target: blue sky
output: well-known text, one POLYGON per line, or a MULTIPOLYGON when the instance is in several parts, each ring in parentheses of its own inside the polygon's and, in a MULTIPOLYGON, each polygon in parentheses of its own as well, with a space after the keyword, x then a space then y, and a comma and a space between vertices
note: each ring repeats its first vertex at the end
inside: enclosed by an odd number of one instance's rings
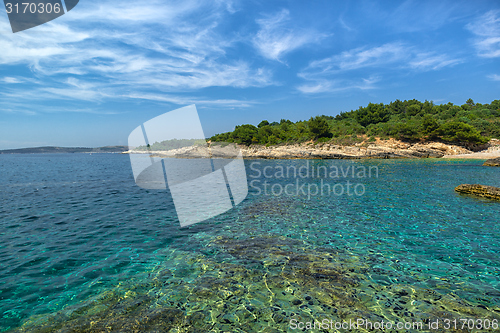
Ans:
POLYGON ((197 106, 206 136, 231 130, 238 124, 285 118, 296 121, 320 114, 334 115, 374 102, 387 103, 396 99, 432 100, 436 103, 451 102, 461 105, 469 98, 484 104, 500 98, 500 1, 224 1, 138 1, 82 0, 71 12, 49 23, 15 34, 11 32, 6 12, 0 13, 0 149, 50 145, 67 146, 96 146, 126 144, 129 133, 140 124, 158 115, 193 103, 197 106))

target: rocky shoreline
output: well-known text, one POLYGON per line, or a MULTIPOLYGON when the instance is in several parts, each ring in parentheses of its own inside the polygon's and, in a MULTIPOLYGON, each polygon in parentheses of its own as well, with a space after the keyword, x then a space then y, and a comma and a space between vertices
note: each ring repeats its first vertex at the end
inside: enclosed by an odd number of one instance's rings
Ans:
POLYGON ((409 143, 392 139, 388 140, 378 140, 374 142, 365 142, 351 146, 344 146, 327 143, 317 143, 309 142, 298 144, 270 146, 236 146, 232 144, 209 143, 209 148, 195 146, 166 151, 155 151, 145 152, 130 150, 124 153, 147 153, 157 157, 197 158, 210 157, 216 158, 233 157, 239 152, 235 148, 240 148, 243 158, 252 159, 382 159, 405 158, 482 158, 486 159, 500 157, 500 140, 494 139, 482 146, 466 146, 447 144, 441 142, 409 143))
MULTIPOLYGON (((316 144, 308 143, 297 145, 276 146, 268 147, 250 147, 242 149, 244 157, 251 158, 283 159, 298 158, 325 159, 362 159, 373 158, 377 159, 400 158, 441 158, 447 156, 473 154, 475 149, 482 150, 490 149, 490 145, 487 147, 472 147, 468 149, 462 146, 446 144, 438 142, 420 143, 412 144, 394 140, 372 142, 351 146, 344 146, 334 145, 326 143, 322 144, 316 144)), ((498 153, 500 157, 500 142, 495 142, 498 153)))

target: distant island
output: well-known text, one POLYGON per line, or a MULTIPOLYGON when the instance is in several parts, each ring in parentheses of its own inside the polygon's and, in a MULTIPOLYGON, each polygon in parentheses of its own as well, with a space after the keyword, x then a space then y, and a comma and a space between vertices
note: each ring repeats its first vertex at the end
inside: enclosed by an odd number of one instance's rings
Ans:
POLYGON ((129 150, 129 146, 108 146, 95 148, 77 147, 58 147, 49 146, 45 147, 26 148, 16 149, 0 150, 0 154, 43 154, 66 153, 120 153, 125 152, 129 150))

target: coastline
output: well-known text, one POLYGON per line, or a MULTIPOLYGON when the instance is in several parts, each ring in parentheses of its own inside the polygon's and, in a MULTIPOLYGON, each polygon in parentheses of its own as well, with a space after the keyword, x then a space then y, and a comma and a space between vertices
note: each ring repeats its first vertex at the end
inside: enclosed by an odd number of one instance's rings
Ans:
MULTIPOLYGON (((366 142, 350 146, 344 146, 327 143, 319 143, 307 142, 299 144, 268 146, 237 146, 241 151, 243 158, 248 159, 387 159, 410 158, 435 158, 458 159, 487 159, 500 157, 500 140, 494 139, 482 146, 465 146, 436 142, 416 143, 412 144, 393 139, 387 140, 378 140, 372 143, 366 142)), ((235 145, 223 146, 209 142, 209 148, 194 146, 166 151, 138 151, 130 150, 122 153, 129 154, 148 154, 154 157, 167 158, 204 158, 208 157, 217 158, 226 158, 236 156, 235 145)))

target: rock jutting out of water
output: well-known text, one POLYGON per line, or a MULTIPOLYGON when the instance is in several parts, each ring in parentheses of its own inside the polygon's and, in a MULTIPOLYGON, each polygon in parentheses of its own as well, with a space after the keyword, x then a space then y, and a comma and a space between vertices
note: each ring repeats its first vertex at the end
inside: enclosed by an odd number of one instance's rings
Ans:
POLYGON ((464 194, 468 194, 480 197, 496 200, 500 200, 500 188, 495 187, 476 184, 463 184, 456 187, 454 191, 464 194))
POLYGON ((490 159, 486 161, 485 161, 483 165, 486 166, 495 166, 499 167, 500 165, 500 157, 498 158, 490 159))

